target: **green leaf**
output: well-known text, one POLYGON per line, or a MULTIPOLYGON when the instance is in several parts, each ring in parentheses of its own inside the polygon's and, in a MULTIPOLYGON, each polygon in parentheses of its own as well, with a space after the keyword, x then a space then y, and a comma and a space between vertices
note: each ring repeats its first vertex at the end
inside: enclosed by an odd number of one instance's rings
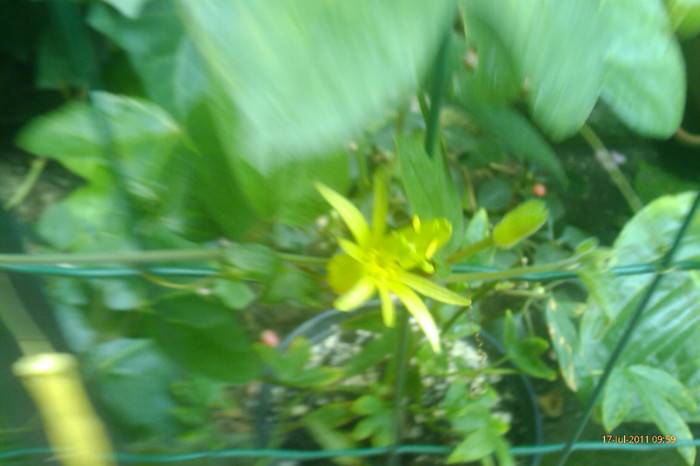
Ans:
MULTIPOLYGON (((472 217, 469 221, 466 228, 463 241, 461 247, 463 248, 467 246, 478 242, 485 239, 490 236, 488 220, 488 215, 485 209, 480 208, 472 217)), ((490 265, 490 253, 487 247, 467 257, 464 261, 460 261, 468 264, 477 265, 490 265)))
POLYGON ((518 340, 515 322, 509 309, 506 313, 503 330, 503 343, 507 355, 516 366, 525 372, 532 376, 546 378, 552 380, 555 378, 555 372, 544 363, 540 358, 549 346, 546 341, 538 337, 533 336, 518 340))
POLYGON ((507 441, 502 436, 495 439, 496 446, 495 450, 495 454, 498 466, 517 466, 513 454, 510 450, 510 447, 507 441))
MULTIPOLYGON (((59 301, 53 303, 54 314, 62 335, 71 351, 78 353, 88 352, 99 339, 99 333, 89 325, 87 318, 81 309, 68 303, 63 303, 59 301)), ((59 283, 63 282, 67 279, 60 279, 59 283)), ((56 296, 55 291, 50 294, 56 296)))
POLYGON ((344 376, 348 377, 362 373, 369 368, 377 366, 382 360, 391 357, 396 347, 396 341, 397 335, 395 329, 386 329, 379 338, 374 339, 365 345, 359 353, 350 360, 344 369, 344 376))
POLYGON ((174 3, 169 0, 133 0, 126 2, 112 0, 123 15, 99 2, 93 4, 90 9, 87 21, 91 26, 106 35, 126 52, 150 99, 167 110, 175 117, 184 118, 197 100, 202 98, 208 87, 202 62, 191 40, 186 34, 183 26, 177 15, 174 3))
POLYGON ((311 183, 319 181, 340 191, 347 185, 347 157, 343 149, 352 138, 359 136, 366 125, 383 117, 386 109, 412 93, 418 87, 423 71, 431 61, 443 31, 448 30, 454 9, 450 1, 437 6, 427 0, 405 3, 395 0, 380 3, 363 0, 361 4, 339 5, 306 1, 290 3, 277 0, 238 3, 216 0, 209 3, 180 1, 180 13, 209 71, 212 93, 207 102, 213 113, 216 127, 235 177, 247 200, 262 217, 294 224, 306 223, 324 211, 325 205, 311 183))
POLYGON ((684 63, 680 47, 672 32, 666 13, 659 0, 620 0, 612 2, 602 2, 603 8, 599 15, 606 21, 606 29, 611 33, 605 56, 606 72, 600 96, 626 124, 640 134, 653 137, 666 138, 672 135, 681 123, 685 103, 686 91, 684 63))
POLYGON ((577 330, 573 323, 566 315, 564 303, 559 303, 552 298, 547 306, 545 312, 550 339, 555 352, 562 376, 568 387, 574 391, 578 391, 580 387, 579 377, 581 377, 581 371, 578 367, 581 363, 581 359, 579 356, 579 342, 577 330))
POLYGON ((285 302, 292 303, 302 306, 313 306, 317 304, 319 290, 317 281, 306 272, 292 267, 281 267, 268 283, 261 299, 265 304, 273 304, 285 302))
POLYGON ((555 372, 550 368, 541 360, 541 355, 550 347, 546 340, 535 336, 527 337, 519 341, 513 353, 508 355, 512 361, 520 368, 531 376, 545 378, 553 381, 555 377, 555 372))
POLYGON ((191 110, 186 123, 188 134, 196 146, 197 156, 193 157, 191 171, 194 175, 193 194, 207 215, 213 220, 224 235, 235 240, 241 240, 253 225, 256 219, 256 215, 243 190, 238 184, 235 179, 232 168, 229 164, 226 153, 219 140, 211 113, 204 103, 200 103, 191 110))
POLYGON ((505 249, 509 248, 531 235, 541 228, 548 216, 548 212, 545 201, 533 199, 521 204, 514 209, 508 212, 494 229, 493 234, 494 243, 499 247, 505 249))
POLYGON ((517 343, 517 332, 515 322, 511 311, 506 309, 505 319, 503 325, 503 334, 502 338, 504 347, 505 347, 506 351, 510 351, 514 350, 517 343))
POLYGON ((352 406, 352 411, 357 414, 367 415, 385 408, 385 404, 383 400, 377 396, 371 395, 363 395, 354 402, 352 406))
MULTIPOLYGON (((700 278, 695 270, 665 274, 655 291, 619 360, 621 367, 644 365, 654 368, 627 370, 627 377, 638 381, 643 379, 644 390, 666 403, 664 396, 672 397, 674 403, 683 408, 679 415, 692 422, 699 419, 697 410, 689 409, 700 404, 700 395, 694 389, 700 376, 700 365, 696 356, 700 350, 700 278), (641 371, 645 376, 641 378, 635 372, 641 371), (682 387, 687 387, 691 390, 686 393, 682 387)), ((564 373, 575 372, 566 380, 569 385, 577 388, 584 399, 590 395, 596 381, 626 328, 641 299, 653 277, 649 275, 616 276, 587 283, 594 288, 582 314, 577 335, 573 323, 556 312, 547 312, 555 350, 564 373), (564 347, 568 344, 573 348, 570 354, 564 347), (599 303, 605 302, 607 310, 599 303)), ((679 195, 662 197, 645 207, 626 224, 613 246, 610 259, 621 265, 656 262, 668 251, 693 201, 695 193, 685 193, 679 195)), ((700 259, 700 217, 696 216, 690 223, 675 256, 676 261, 694 261, 700 259)), ((650 412, 646 402, 636 398, 622 421, 647 421, 650 412)), ((611 426, 622 414, 609 414, 613 406, 608 406, 608 421, 611 426)))
POLYGON ((604 392, 602 403, 602 422, 607 432, 610 432, 621 423, 632 406, 634 387, 628 376, 626 368, 617 367, 612 372, 607 382, 604 392))
POLYGON ((175 404, 170 392, 170 384, 180 378, 180 373, 170 360, 161 353, 153 341, 144 339, 131 339, 121 338, 96 345, 87 353, 86 370, 90 377, 99 388, 96 392, 102 402, 120 422, 129 427, 131 432, 142 429, 157 435, 171 435, 177 432, 178 426, 169 413, 175 404))
POLYGON ((372 447, 385 447, 391 445, 394 440, 394 417, 391 410, 385 408, 381 410, 370 414, 356 424, 353 430, 352 435, 355 440, 361 440, 371 436, 372 447))
POLYGON ((626 370, 639 386, 644 386, 646 390, 664 398, 679 408, 691 411, 696 411, 696 405, 688 389, 679 381, 674 377, 663 370, 644 365, 633 365, 626 370))
POLYGON ((452 224, 452 237, 441 251, 448 253, 452 252, 459 246, 463 224, 461 200, 441 154, 435 154, 431 157, 425 152, 420 136, 396 138, 396 148, 399 158, 404 186, 414 214, 422 220, 427 220, 437 218, 446 218, 452 224))
MULTIPOLYGON (((644 381, 637 378, 633 378, 637 393, 650 416, 663 434, 668 435, 674 435, 678 441, 691 441, 693 437, 689 427, 673 406, 662 397, 656 394, 648 392, 644 381)), ((689 466, 695 464, 696 451, 696 447, 693 446, 677 447, 678 452, 689 466)))
POLYGON ((245 308, 255 299, 255 293, 244 282, 240 282, 221 279, 217 279, 212 290, 215 295, 227 306, 236 310, 245 308))
POLYGON ((553 139, 558 140, 571 136, 582 126, 600 95, 626 124, 642 134, 657 137, 667 137, 677 128, 683 109, 685 90, 683 63, 678 45, 671 32, 667 17, 659 0, 641 0, 587 2, 579 0, 528 0, 515 3, 505 11, 497 3, 486 0, 463 0, 467 35, 473 30, 473 41, 481 41, 478 55, 486 58, 482 73, 487 74, 496 88, 511 94, 515 74, 524 92, 524 97, 537 124, 553 139), (490 38, 484 41, 484 29, 490 38), (501 66, 496 66, 490 61, 498 61, 501 66))
POLYGON ((465 89, 460 100, 479 127, 496 145, 521 158, 536 164, 552 176, 560 184, 564 186, 567 182, 566 175, 552 146, 532 124, 529 120, 518 111, 509 105, 489 105, 475 99, 470 89, 465 89))
POLYGON ((98 185, 110 184, 112 178, 106 153, 106 136, 99 129, 96 112, 101 113, 109 130, 110 136, 120 158, 120 164, 124 170, 126 188, 131 194, 155 204, 170 191, 164 182, 173 149, 181 140, 181 130, 165 111, 149 102, 97 91, 90 94, 95 108, 81 102, 74 102, 44 116, 38 117, 23 128, 15 142, 26 151, 57 160, 73 172, 98 185))
MULTIPOLYGON (((347 402, 341 403, 332 403, 313 410, 302 418, 301 422, 315 440, 323 449, 332 450, 342 450, 356 448, 356 443, 350 434, 337 428, 351 421, 354 417, 347 402)), ((333 460, 340 464, 356 465, 361 464, 359 458, 347 457, 338 457, 333 460)))
POLYGON ((140 14, 145 5, 149 3, 153 3, 153 0, 101 0, 111 5, 115 8, 122 14, 127 17, 131 19, 137 18, 140 14))
POLYGON ((140 278, 125 279, 102 279, 97 282, 96 287, 101 294, 102 301, 108 309, 124 311, 136 309, 145 300, 146 294, 144 283, 140 278))
POLYGON ((462 8, 463 20, 465 25, 467 41, 472 49, 476 51, 477 67, 472 72, 465 70, 462 76, 462 83, 469 91, 469 95, 478 100, 496 104, 504 103, 516 98, 522 89, 522 82, 512 60, 508 49, 491 26, 480 18, 478 9, 462 8))
POLYGON ((53 205, 44 213, 38 222, 36 227, 41 238, 57 249, 65 251, 98 251, 127 249, 131 248, 128 212, 116 197, 113 185, 107 183, 84 186, 74 191, 60 202, 53 205))
POLYGON ((700 30, 700 1, 696 0, 666 0, 665 3, 668 10, 673 28, 679 36, 686 39, 695 36, 700 30))
POLYGON ((383 111, 416 90, 423 71, 431 62, 443 32, 449 28, 454 6, 452 2, 436 3, 424 0, 407 3, 394 0, 379 2, 364 0, 352 4, 303 1, 290 3, 272 0, 240 3, 217 0, 208 3, 179 1, 181 15, 223 95, 217 105, 240 109, 241 125, 230 138, 238 147, 230 153, 241 153, 256 172, 266 175, 285 164, 292 158, 299 159, 338 149, 359 133, 368 122, 381 116, 383 111))
POLYGON ((248 382, 258 375, 260 364, 243 330, 229 310, 213 301, 202 299, 195 296, 184 296, 177 299, 163 300, 156 305, 158 312, 152 323, 152 330, 159 343, 175 361, 191 372, 236 384, 248 382))
POLYGON ((260 343, 254 345, 255 350, 266 365, 272 369, 280 382, 292 386, 303 388, 324 386, 333 383, 341 377, 342 373, 341 369, 319 366, 307 367, 311 353, 309 342, 303 338, 296 338, 286 352, 281 354, 276 350, 260 343))
MULTIPOLYGON (((484 42, 478 51, 480 56, 493 55, 501 60, 508 60, 518 79, 520 86, 525 87, 525 98, 538 125, 553 138, 558 140, 573 135, 586 120, 598 97, 605 73, 605 67, 602 60, 607 40, 599 18, 598 5, 594 2, 574 0, 529 0, 514 3, 504 10, 498 3, 487 0, 461 1, 465 13, 467 34, 473 22, 477 22, 477 32, 486 27, 500 40, 484 42)), ((484 71, 494 73, 509 65, 504 64, 500 68, 490 67, 484 71)), ((498 83, 502 76, 491 74, 491 81, 498 83)))
POLYGON ((499 436, 495 434, 488 424, 484 427, 474 431, 469 434, 460 442, 447 459, 447 464, 451 464, 479 460, 493 453, 497 447, 496 440, 499 436))
POLYGON ((225 258, 228 263, 243 273, 246 278, 263 282, 269 281, 277 269, 279 262, 279 257, 275 251, 261 244, 252 243, 246 244, 235 244, 229 247, 225 254, 225 258))

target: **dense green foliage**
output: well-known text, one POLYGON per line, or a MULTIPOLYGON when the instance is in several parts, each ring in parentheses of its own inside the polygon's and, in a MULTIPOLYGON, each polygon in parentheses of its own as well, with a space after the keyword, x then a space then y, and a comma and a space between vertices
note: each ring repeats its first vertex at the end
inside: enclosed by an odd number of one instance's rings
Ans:
MULTIPOLYGON (((36 38, 17 45, 12 27, 2 41, 3 52, 33 67, 36 89, 62 92, 67 101, 31 118, 13 137, 20 150, 58 162, 85 182, 46 210, 33 228, 41 251, 92 254, 159 249, 222 251, 217 259, 190 261, 187 266, 214 269, 213 275, 197 279, 162 278, 141 267, 142 277, 96 279, 50 278, 49 292, 68 347, 82 357, 84 374, 125 445, 135 450, 162 449, 165 440, 180 439, 178 450, 252 445, 253 439, 216 423, 215 416, 239 420, 245 411, 243 386, 261 378, 298 391, 331 392, 333 384, 379 366, 384 376, 363 396, 319 407, 297 420, 323 448, 343 448, 394 443, 395 383, 402 369, 392 362, 400 341, 397 329, 384 327, 375 313, 352 324, 376 333, 377 337, 342 367, 310 366, 310 343, 299 339, 284 354, 251 340, 283 313, 310 316, 331 304, 335 296, 324 281, 326 261, 351 234, 319 192, 319 183, 346 196, 368 219, 385 222, 407 251, 411 247, 430 268, 416 268, 417 261, 385 270, 413 270, 472 300, 472 306, 428 303, 441 337, 452 344, 486 326, 501 335, 507 361, 529 376, 550 380, 558 376, 584 401, 590 395, 650 276, 614 276, 609 266, 657 262, 669 246, 692 201, 691 193, 671 195, 697 188, 697 180, 661 169, 650 140, 671 138, 687 114, 697 118, 700 4, 695 0, 360 1, 94 0, 64 8, 79 13, 81 29, 62 29, 58 11, 35 5, 23 14, 38 21, 36 38), (596 189, 591 173, 604 180, 615 215, 582 222, 576 211, 596 189), (521 267, 527 271, 575 271, 579 278, 531 285, 513 278, 507 269, 521 267), (414 217, 445 222, 452 231, 438 250, 423 241, 414 217), (386 172, 388 192, 384 210, 372 212, 372 173, 386 172), (597 247, 598 224, 612 218, 621 229, 611 247, 597 247), (635 142, 626 164, 604 146, 635 142), (498 267, 500 271, 470 276, 468 266, 498 267), (596 157, 605 168, 587 173, 579 167, 596 157), (557 364, 545 360, 550 345, 557 364), (416 235, 402 235, 409 224, 416 235)), ((627 421, 649 421, 681 440, 693 438, 687 422, 698 422, 700 397, 700 284, 696 271, 669 272, 617 366, 598 405, 598 417, 608 431, 627 421)), ((413 398, 406 410, 436 417, 426 423, 437 431, 449 424, 448 441, 457 446, 449 461, 477 460, 494 454, 502 464, 512 464, 505 435, 510 426, 497 415, 498 395, 489 383, 480 395, 468 394, 470 381, 483 369, 450 365, 449 354, 435 354, 417 329, 403 350, 418 362, 406 366, 409 393, 420 394, 420 380, 456 370, 461 376, 430 411, 413 398)), ((699 261, 700 219, 693 221, 677 260, 699 261)), ((410 286, 397 281, 389 289, 414 311, 410 286)), ((694 463, 695 449, 678 450, 689 465, 694 463)), ((362 243, 369 255, 386 250, 369 242, 362 243)), ((376 278, 383 309, 389 305, 376 278)), ((500 361, 482 371, 498 374, 500 361)))

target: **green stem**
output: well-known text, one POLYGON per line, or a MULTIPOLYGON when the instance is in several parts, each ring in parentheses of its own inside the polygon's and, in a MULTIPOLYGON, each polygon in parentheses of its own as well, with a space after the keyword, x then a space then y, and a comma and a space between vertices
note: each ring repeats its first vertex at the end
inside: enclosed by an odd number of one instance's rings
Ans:
POLYGON ((9 278, 6 274, 0 274, 0 296, 2 296, 2 301, 0 304, 0 320, 6 327, 16 341, 22 352, 25 356, 29 356, 38 354, 55 352, 51 345, 50 341, 33 320, 17 295, 9 278))
POLYGON ((367 163, 364 152, 359 146, 355 152, 357 159, 360 177, 360 184, 362 188, 363 192, 371 188, 371 182, 368 174, 367 163))
POLYGON ((433 77, 432 86, 430 92, 430 109, 426 125, 426 132, 425 149, 429 156, 435 156, 437 149, 437 145, 439 129, 439 121, 443 91, 448 73, 448 54, 451 37, 451 29, 447 28, 444 36, 441 42, 435 64, 435 70, 433 77))
POLYGON ((49 160, 45 157, 38 157, 32 161, 29 171, 13 195, 7 202, 4 207, 9 210, 17 206, 23 202, 31 191, 35 185, 46 165, 49 160))
POLYGON ((277 254, 281 260, 284 261, 296 264, 305 265, 316 265, 325 266, 328 262, 328 258, 322 257, 301 255, 282 253, 277 254))
POLYGON ((687 131, 681 127, 679 127, 674 134, 674 137, 684 144, 692 146, 700 146, 700 135, 691 133, 687 131))
MULTIPOLYGON (((171 262, 201 260, 219 260, 223 258, 224 249, 183 249, 177 250, 127 251, 118 252, 92 253, 67 253, 26 255, 28 254, 0 254, 0 265, 6 265, 49 264, 53 265, 62 264, 98 264, 107 263, 136 264, 162 262, 171 262)), ((327 264, 327 258, 292 254, 280 253, 279 258, 284 261, 297 264, 316 265, 323 265, 327 264)))
POLYGON ((400 456, 396 447, 401 446, 402 435, 403 413, 403 395, 407 369, 407 357, 406 357, 410 327, 408 324, 408 312, 403 308, 399 315, 399 321, 398 325, 399 337, 396 358, 396 369, 398 373, 395 390, 394 397, 393 422, 394 426, 394 448, 391 450, 388 461, 388 466, 395 466, 400 465, 400 456))
POLYGON ((122 251, 89 254, 79 253, 38 254, 34 255, 20 254, 0 254, 0 264, 85 264, 114 263, 129 264, 163 262, 172 262, 194 260, 214 260, 221 259, 224 251, 220 249, 183 249, 181 250, 122 251))
POLYGON ((458 251, 448 258, 447 263, 454 263, 474 254, 479 251, 487 248, 493 245, 493 240, 492 236, 489 236, 475 243, 473 243, 458 251))
POLYGON ((453 314, 449 320, 442 326, 441 337, 444 337, 459 318, 461 316, 470 309, 470 306, 472 306, 479 300, 489 292, 496 286, 496 282, 492 282, 484 285, 474 292, 470 297, 472 304, 469 306, 463 307, 453 314))
POLYGON ((426 123, 428 120, 430 111, 425 96, 422 92, 418 92, 417 97, 417 98, 423 119, 426 123))
POLYGON ((602 167, 608 174, 629 205, 633 212, 637 212, 643 208, 643 203, 639 198, 616 163, 613 159, 611 154, 600 139, 590 127, 585 125, 580 129, 579 133, 594 150, 596 159, 600 161, 602 167))
POLYGON ((448 283, 469 282, 479 280, 497 280, 515 277, 521 275, 564 270, 569 270, 578 266, 578 260, 565 260, 559 262, 537 266, 524 267, 488 272, 460 273, 451 274, 441 281, 448 283))

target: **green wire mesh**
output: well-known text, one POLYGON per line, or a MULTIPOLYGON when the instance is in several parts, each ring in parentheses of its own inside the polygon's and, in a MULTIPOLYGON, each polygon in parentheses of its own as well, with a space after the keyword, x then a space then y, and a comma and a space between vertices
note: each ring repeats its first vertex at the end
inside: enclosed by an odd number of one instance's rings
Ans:
MULTIPOLYGON (((123 453, 116 453, 113 458, 120 462, 138 462, 161 463, 178 462, 202 459, 229 458, 255 458, 313 460, 337 457, 366 457, 387 455, 393 451, 394 447, 381 447, 346 450, 325 450, 313 451, 278 449, 234 449, 203 451, 179 454, 161 454, 147 455, 123 453)), ((623 451, 640 452, 661 449, 668 449, 686 446, 700 446, 700 438, 692 441, 681 441, 671 444, 648 444, 644 443, 632 444, 592 442, 579 442, 574 444, 573 450, 582 451, 600 450, 605 451, 623 451)), ((442 455, 449 454, 453 449, 449 447, 430 445, 401 445, 394 449, 399 454, 415 454, 442 455)), ((558 452, 565 448, 565 443, 557 443, 534 446, 521 446, 509 448, 515 456, 525 456, 558 452)), ((0 451, 0 460, 55 454, 49 447, 37 447, 0 451)))
MULTIPOLYGON (((0 269, 13 272, 50 276, 59 276, 81 278, 115 278, 130 277, 142 275, 145 271, 153 275, 175 277, 189 277, 193 278, 217 275, 221 272, 215 268, 197 267, 171 266, 149 267, 145 269, 139 269, 128 267, 83 267, 43 265, 25 265, 6 263, 0 263, 0 269)), ((555 271, 525 273, 509 277, 508 279, 526 281, 544 281, 568 279, 574 279, 579 276, 575 270, 561 270, 555 271)), ((634 264, 610 267, 609 271, 617 276, 623 276, 654 273, 660 270, 660 262, 634 264)), ((458 273, 492 273, 507 270, 502 268, 473 265, 453 265, 452 272, 458 273)), ((663 271, 674 270, 681 271, 700 270, 700 261, 679 261, 669 264, 663 271)))

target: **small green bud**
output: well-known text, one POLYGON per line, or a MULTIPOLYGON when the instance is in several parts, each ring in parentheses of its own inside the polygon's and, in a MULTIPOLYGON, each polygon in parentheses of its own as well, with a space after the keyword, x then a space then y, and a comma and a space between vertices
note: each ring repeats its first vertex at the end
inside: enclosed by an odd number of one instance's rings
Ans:
POLYGON ((505 249, 510 248, 522 240, 536 232, 545 222, 548 216, 548 212, 545 201, 534 199, 523 203, 506 214, 499 224, 494 228, 493 235, 493 241, 499 247, 505 249))

